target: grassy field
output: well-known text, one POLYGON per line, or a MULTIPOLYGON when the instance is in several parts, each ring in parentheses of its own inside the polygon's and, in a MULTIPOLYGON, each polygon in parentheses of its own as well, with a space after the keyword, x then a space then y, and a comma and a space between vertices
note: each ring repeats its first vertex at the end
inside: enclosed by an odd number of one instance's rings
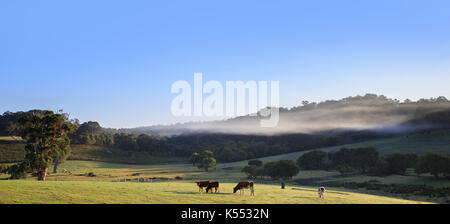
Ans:
POLYGON ((316 204, 320 203, 329 204, 391 204, 424 203, 422 202, 398 199, 386 197, 335 190, 328 190, 325 200, 317 198, 316 188, 292 187, 283 190, 277 185, 256 185, 256 196, 252 197, 248 195, 248 191, 242 196, 238 193, 232 195, 232 189, 235 184, 229 183, 221 184, 221 192, 217 194, 205 194, 199 193, 195 184, 191 182, 179 181, 148 183, 136 183, 77 181, 50 181, 44 182, 20 180, 16 181, 0 181, 0 203, 17 203, 62 204, 66 203, 87 204, 91 203, 100 204, 107 203, 122 204, 142 204, 146 203, 157 204, 316 204))
MULTIPOLYGON (((5 180, 9 175, 0 174, 0 196, 0 203, 283 203, 330 203, 334 204, 347 203, 402 203, 439 202, 449 203, 442 199, 388 194, 381 192, 367 191, 363 189, 351 190, 340 188, 331 188, 326 200, 318 200, 316 193, 316 186, 312 187, 299 186, 289 181, 287 189, 281 190, 278 182, 257 180, 257 193, 256 197, 233 195, 230 189, 239 181, 247 178, 241 171, 248 161, 219 164, 209 172, 204 172, 193 166, 185 163, 187 158, 175 158, 157 157, 98 146, 80 145, 74 145, 70 160, 60 165, 58 174, 49 174, 47 183, 38 182, 31 176, 23 180, 5 180), (214 195, 199 194, 193 182, 199 180, 220 180, 222 190, 220 194, 214 195), (135 165, 126 163, 143 163, 152 165, 135 165), (140 180, 146 181, 140 184, 140 180)), ((420 154, 427 151, 450 152, 450 132, 436 132, 428 134, 422 134, 370 141, 334 147, 330 147, 314 150, 335 151, 343 147, 375 146, 383 155, 395 152, 411 152, 420 154)), ((450 180, 436 180, 428 175, 414 176, 403 176, 371 177, 362 175, 348 176, 342 176, 336 171, 302 171, 293 179, 298 180, 315 179, 315 184, 325 184, 329 182, 359 182, 376 181, 386 184, 408 184, 421 185, 425 184, 437 187, 450 187, 450 180)), ((0 162, 10 162, 19 161, 10 158, 24 158, 23 144, 11 138, 2 138, 0 142, 0 162)), ((273 160, 288 159, 295 160, 306 151, 263 158, 260 159, 265 162, 273 160)))
MULTIPOLYGON (((23 180, 0 180, 0 203, 7 203, 303 203, 416 203, 425 201, 432 202, 438 202, 424 197, 407 197, 412 201, 406 200, 398 195, 389 195, 378 192, 370 192, 362 190, 351 190, 340 188, 329 188, 330 191, 326 200, 322 201, 316 198, 316 187, 299 186, 293 183, 288 183, 286 190, 282 191, 278 182, 274 181, 257 181, 257 195, 254 199, 247 196, 241 198, 231 194, 232 189, 237 182, 247 178, 238 168, 218 168, 209 172, 202 171, 197 168, 187 164, 153 165, 133 165, 86 161, 68 161, 60 166, 60 172, 64 169, 71 172, 53 174, 49 174, 47 183, 37 182, 35 177, 30 176, 23 180), (217 180, 221 182, 221 195, 199 195, 194 182, 198 180, 217 180), (95 176, 88 176, 91 172, 95 176), (144 182, 139 182, 141 178, 144 182)), ((336 177, 337 173, 321 171, 302 171, 295 177, 298 179, 336 177)), ((403 179, 395 177, 383 177, 395 182, 403 179)), ((0 175, 0 178, 7 178, 7 175, 0 175)))
MULTIPOLYGON (((349 182, 361 183, 364 182, 373 181, 385 184, 397 184, 422 185, 424 184, 435 187, 450 187, 450 180, 441 178, 442 179, 437 179, 430 175, 410 176, 392 175, 380 177, 367 176, 363 175, 354 175, 356 176, 344 177, 341 176, 331 179, 330 181, 349 182)), ((330 180, 319 181, 319 183, 326 183, 330 180)))
POLYGON ((12 142, 1 142, 0 140, 0 163, 22 161, 25 156, 24 144, 20 143, 12 142))
MULTIPOLYGON (((184 180, 189 180, 193 181, 200 180, 215 180, 229 182, 236 182, 240 180, 244 180, 248 177, 242 172, 240 167, 232 167, 218 164, 226 168, 214 168, 209 172, 205 172, 189 164, 150 165, 138 165, 98 162, 91 161, 68 161, 59 166, 59 173, 54 174, 50 173, 47 178, 49 181, 112 181, 146 179, 156 179, 160 180, 180 178, 184 180), (87 176, 91 172, 96 176, 93 177, 87 176), (64 169, 71 172, 63 173, 64 169)), ((317 178, 332 177, 340 174, 333 171, 329 172, 325 171, 300 171, 293 179, 300 179, 317 178)), ((8 178, 6 174, 0 174, 0 178, 8 178)), ((34 180, 34 177, 28 176, 27 180, 34 180)), ((264 181, 264 183, 273 183, 270 181, 264 181)))
MULTIPOLYGON (((151 165, 136 165, 100 162, 88 161, 67 161, 59 166, 59 173, 54 174, 50 173, 47 178, 50 181, 108 181, 106 182, 125 180, 150 179, 163 180, 179 178, 193 181, 203 179, 235 182, 247 178, 244 174, 240 172, 240 169, 216 169, 212 169, 211 172, 205 172, 188 164, 151 165), (87 175, 92 172, 95 176, 89 176, 87 175), (69 172, 63 173, 64 169, 69 172)), ((6 178, 9 176, 5 174, 0 174, 0 178, 6 178)), ((26 180, 34 180, 34 177, 28 176, 26 180)))

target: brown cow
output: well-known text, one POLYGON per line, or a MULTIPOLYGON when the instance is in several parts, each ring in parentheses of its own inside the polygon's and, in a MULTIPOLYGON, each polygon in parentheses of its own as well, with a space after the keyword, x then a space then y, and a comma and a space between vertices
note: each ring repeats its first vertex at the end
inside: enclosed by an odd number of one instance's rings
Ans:
POLYGON ((199 192, 203 192, 203 188, 208 187, 208 185, 209 185, 211 181, 200 181, 196 182, 196 183, 199 188, 199 192))
POLYGON ((219 192, 219 182, 210 182, 206 189, 207 194, 211 189, 211 193, 213 193, 212 188, 215 188, 215 193, 219 192))
POLYGON ((244 181, 240 181, 242 182, 239 182, 237 186, 233 188, 233 193, 236 193, 239 189, 240 191, 241 196, 244 192, 244 189, 250 189, 252 197, 253 195, 254 197, 254 182, 244 181))

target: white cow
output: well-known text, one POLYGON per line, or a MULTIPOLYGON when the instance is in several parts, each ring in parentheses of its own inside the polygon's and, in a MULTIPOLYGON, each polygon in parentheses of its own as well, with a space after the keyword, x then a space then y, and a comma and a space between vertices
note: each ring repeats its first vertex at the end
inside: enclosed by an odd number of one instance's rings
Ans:
POLYGON ((319 197, 320 198, 326 199, 325 198, 325 191, 326 191, 325 187, 320 187, 318 191, 319 197))

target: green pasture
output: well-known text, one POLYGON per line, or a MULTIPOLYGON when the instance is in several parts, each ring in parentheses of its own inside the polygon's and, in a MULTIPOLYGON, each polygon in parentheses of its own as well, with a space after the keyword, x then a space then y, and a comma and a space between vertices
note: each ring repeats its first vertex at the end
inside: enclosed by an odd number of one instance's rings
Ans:
POLYGON ((7 181, 0 181, 0 203, 15 204, 27 204, 31 203, 46 204, 63 204, 67 203, 84 204, 106 204, 110 203, 117 204, 319 204, 397 204, 424 203, 424 202, 399 199, 373 195, 356 193, 330 189, 326 195, 326 199, 319 199, 315 188, 297 187, 289 187, 283 190, 277 185, 256 185, 256 196, 250 196, 248 191, 241 195, 239 193, 233 194, 232 189, 235 184, 231 183, 222 183, 219 194, 212 194, 200 193, 194 183, 182 181, 173 181, 149 183, 76 181, 50 181, 42 182, 26 180, 9 180, 7 181))

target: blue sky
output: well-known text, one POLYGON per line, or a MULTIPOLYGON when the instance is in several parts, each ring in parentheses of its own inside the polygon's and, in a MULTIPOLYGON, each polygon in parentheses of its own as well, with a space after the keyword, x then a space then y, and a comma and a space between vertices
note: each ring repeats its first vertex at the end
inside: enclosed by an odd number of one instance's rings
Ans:
POLYGON ((232 81, 237 80, 280 80, 281 106, 290 107, 300 104, 301 100, 318 101, 372 93, 381 94, 402 100, 443 96, 450 97, 450 3, 445 1, 261 1, 66 1, 4 1, 0 3, 0 112, 35 109, 62 109, 82 121, 95 120, 107 127, 121 128, 171 123, 192 120, 192 118, 174 118, 170 112, 170 104, 175 95, 170 93, 172 83, 179 80, 193 81, 193 72, 202 72, 204 80, 232 81))

